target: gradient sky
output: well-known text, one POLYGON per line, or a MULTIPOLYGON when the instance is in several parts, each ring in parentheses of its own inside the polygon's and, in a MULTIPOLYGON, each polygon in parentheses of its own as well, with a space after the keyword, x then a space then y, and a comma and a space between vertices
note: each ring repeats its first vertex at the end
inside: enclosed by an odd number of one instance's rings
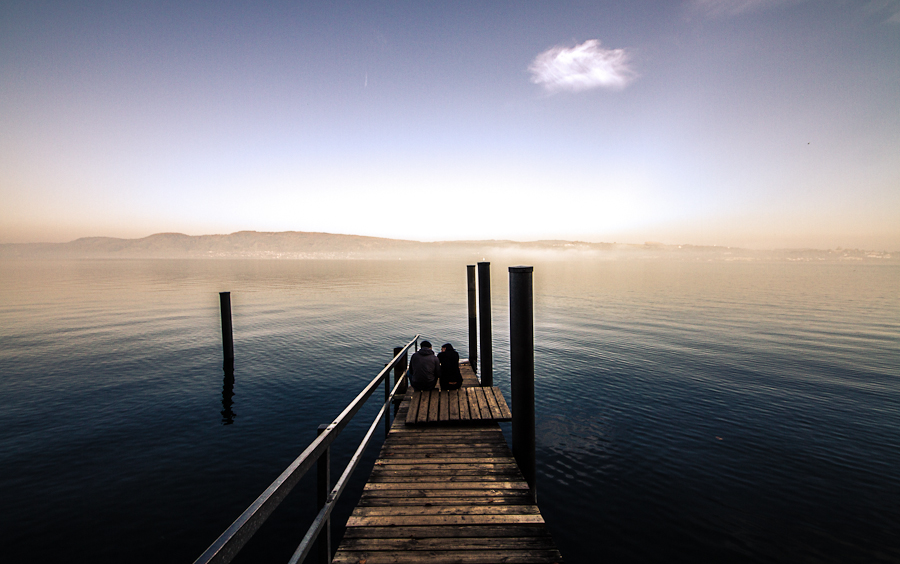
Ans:
POLYGON ((166 231, 200 234, 240 231, 320 231, 424 240, 501 238, 711 244, 751 247, 856 247, 900 251, 900 0, 722 0, 586 2, 146 2, 32 2, 0 4, 0 242, 66 241, 85 236, 139 237, 166 231))

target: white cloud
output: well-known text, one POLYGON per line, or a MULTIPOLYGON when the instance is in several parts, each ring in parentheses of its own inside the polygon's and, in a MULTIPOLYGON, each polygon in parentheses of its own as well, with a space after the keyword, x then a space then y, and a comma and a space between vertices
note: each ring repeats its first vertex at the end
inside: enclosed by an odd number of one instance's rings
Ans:
POLYGON ((541 53, 533 60, 528 69, 532 75, 531 80, 551 92, 566 91, 578 92, 601 87, 605 88, 620 89, 628 85, 636 76, 629 66, 629 53, 624 49, 602 49, 599 40, 593 39, 572 47, 557 46, 541 53))

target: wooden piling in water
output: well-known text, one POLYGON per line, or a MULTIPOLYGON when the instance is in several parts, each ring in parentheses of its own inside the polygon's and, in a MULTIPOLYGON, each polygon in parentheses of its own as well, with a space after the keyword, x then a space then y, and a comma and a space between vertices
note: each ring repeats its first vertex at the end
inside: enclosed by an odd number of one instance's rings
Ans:
POLYGON ((478 276, 478 294, 479 298, 478 309, 478 315, 480 323, 481 359, 481 370, 480 379, 482 386, 493 386, 492 367, 492 344, 491 321, 491 301, 490 262, 479 262, 477 266, 478 276))
POLYGON ((510 359, 510 367, 512 406, 512 448, 513 454, 528 484, 532 499, 536 501, 535 419, 534 394, 534 348, 533 325, 533 266, 515 266, 509 268, 510 359))
POLYGON ((476 265, 467 265, 467 286, 468 308, 468 332, 469 350, 468 359, 473 371, 477 372, 478 353, 477 338, 477 300, 476 295, 477 291, 476 278, 476 265))
POLYGON ((233 369, 234 361, 233 339, 232 320, 230 292, 220 292, 220 305, 222 329, 222 337, 224 361, 223 365, 226 371, 233 369))

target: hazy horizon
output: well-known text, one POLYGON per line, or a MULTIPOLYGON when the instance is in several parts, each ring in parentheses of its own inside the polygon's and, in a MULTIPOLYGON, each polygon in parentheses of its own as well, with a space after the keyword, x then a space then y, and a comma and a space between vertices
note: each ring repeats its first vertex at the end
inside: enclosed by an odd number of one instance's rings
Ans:
POLYGON ((688 241, 672 239, 668 241, 656 240, 601 240, 550 238, 512 238, 508 237, 436 239, 394 237, 359 233, 344 233, 325 231, 312 231, 294 230, 270 231, 250 229, 239 229, 231 232, 211 232, 161 231, 145 234, 138 234, 133 236, 123 235, 88 234, 66 239, 22 240, 16 241, 10 240, 0 241, 0 245, 23 245, 66 244, 85 239, 104 239, 139 240, 161 235, 184 235, 190 237, 205 237, 233 235, 239 233, 256 233, 267 234, 290 233, 303 233, 384 239, 418 243, 466 243, 492 241, 507 241, 524 244, 548 241, 561 241, 572 243, 631 245, 635 246, 646 245, 716 247, 726 247, 760 251, 799 250, 804 249, 825 251, 829 250, 852 249, 900 253, 900 241, 894 246, 862 246, 842 245, 830 246, 792 245, 784 244, 780 246, 750 245, 734 245, 711 243, 704 244, 688 241))
POLYGON ((46 5, 15 1, 0 5, 0 239, 1 243, 64 242, 91 236, 138 238, 165 231, 196 235, 246 230, 324 232, 421 241, 508 239, 713 245, 757 249, 816 248, 900 249, 900 0, 849 3, 838 0, 683 0, 675 3, 629 2, 422 5, 414 2, 147 5, 135 2, 46 5))
POLYGON ((527 241, 504 239, 429 241, 373 237, 363 235, 297 231, 265 232, 244 230, 233 233, 194 235, 175 232, 157 233, 137 238, 91 236, 60 243, 0 243, 0 259, 55 258, 59 259, 100 258, 199 258, 321 259, 424 260, 504 261, 567 260, 653 259, 750 261, 765 260, 895 261, 900 259, 900 251, 889 249, 834 248, 820 249, 811 247, 760 249, 726 246, 663 243, 656 241, 633 242, 623 241, 591 242, 559 239, 527 241))
POLYGON ((796 250, 808 250, 825 251, 846 249, 898 253, 898 249, 884 248, 837 247, 830 248, 814 247, 740 247, 728 245, 701 245, 686 241, 671 243, 660 241, 588 241, 573 239, 511 239, 507 238, 477 239, 426 240, 389 237, 381 237, 355 233, 309 232, 292 230, 282 231, 262 231, 243 229, 229 233, 205 233, 191 234, 177 231, 159 232, 143 236, 131 237, 118 237, 102 235, 88 235, 65 241, 27 241, 19 243, 0 242, 0 244, 25 244, 61 244, 74 243, 83 239, 114 239, 130 241, 136 241, 162 235, 182 235, 193 238, 206 237, 225 237, 240 234, 253 233, 263 235, 276 235, 292 233, 296 233, 354 238, 367 238, 384 239, 393 241, 425 244, 434 243, 464 243, 509 242, 519 244, 537 243, 555 241, 569 243, 601 244, 627 246, 645 246, 652 245, 667 246, 726 247, 738 249, 765 251, 796 250))

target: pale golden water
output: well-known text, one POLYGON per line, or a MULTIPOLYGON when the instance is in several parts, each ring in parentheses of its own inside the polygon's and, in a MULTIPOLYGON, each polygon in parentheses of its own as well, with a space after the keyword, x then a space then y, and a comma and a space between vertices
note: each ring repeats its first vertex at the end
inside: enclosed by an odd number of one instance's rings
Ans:
MULTIPOLYGON (((895 561, 900 559, 900 370, 900 266, 889 264, 612 261, 587 263, 552 262, 535 264, 535 322, 539 504, 567 561, 895 561)), ((467 349, 465 265, 450 262, 232 261, 2 261, 0 271, 0 497, 5 503, 0 538, 6 561, 192 561, 313 438, 317 424, 330 421, 387 360, 392 349, 416 334, 467 349), (217 292, 232 291, 237 362, 233 389, 222 377, 217 292)), ((312 514, 309 484, 304 483, 249 547, 248 561, 270 555, 286 561, 312 514)), ((493 262, 495 382, 508 393, 506 263, 493 262)), ((359 419, 336 449, 337 465, 348 456, 366 421, 359 419)), ((346 516, 368 470, 363 467, 338 514, 346 516)))

